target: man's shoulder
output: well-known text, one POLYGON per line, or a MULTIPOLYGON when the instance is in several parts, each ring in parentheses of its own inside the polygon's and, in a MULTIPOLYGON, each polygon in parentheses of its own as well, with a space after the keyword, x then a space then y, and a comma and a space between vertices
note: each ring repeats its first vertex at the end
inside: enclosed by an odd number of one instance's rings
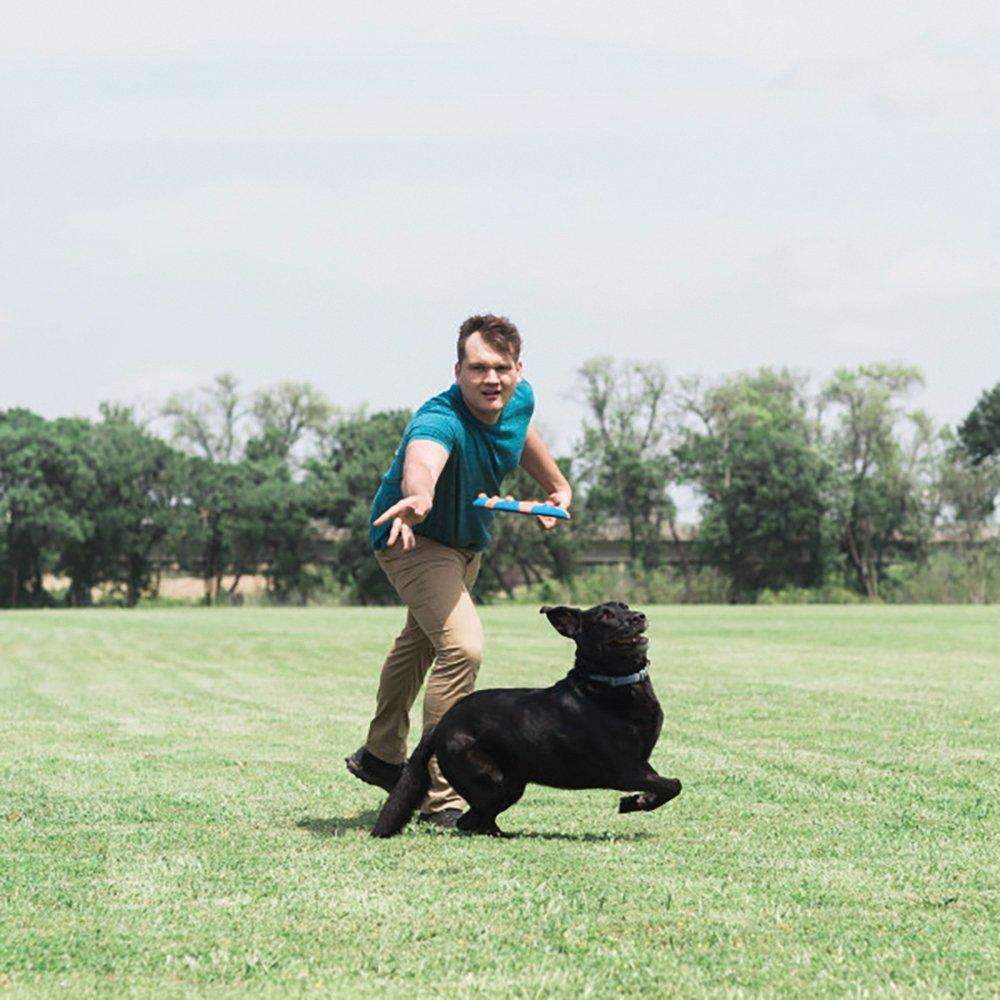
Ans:
POLYGON ((437 417, 445 419, 453 418, 458 419, 460 414, 457 398, 459 394, 457 384, 425 401, 413 414, 413 420, 424 417, 437 417))
POLYGON ((404 442, 422 438, 438 441, 450 449, 461 436, 463 424, 452 390, 457 391, 457 385, 451 388, 430 398, 415 411, 408 424, 404 437, 404 442))
POLYGON ((530 420, 535 406, 535 399, 533 390, 529 382, 522 379, 519 383, 505 413, 505 418, 517 420, 530 420))
POLYGON ((419 408, 417 412, 429 408, 437 409, 448 412, 456 412, 458 399, 460 398, 460 391, 458 385, 453 383, 451 386, 431 397, 419 408))

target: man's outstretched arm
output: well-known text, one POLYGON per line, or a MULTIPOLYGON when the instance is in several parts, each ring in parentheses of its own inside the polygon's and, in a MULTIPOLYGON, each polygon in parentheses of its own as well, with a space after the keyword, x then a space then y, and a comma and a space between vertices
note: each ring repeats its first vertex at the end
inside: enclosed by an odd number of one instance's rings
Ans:
MULTIPOLYGON (((568 511, 572 501, 572 489, 534 427, 529 427, 520 461, 520 465, 540 486, 545 493, 547 501, 568 511)), ((540 516, 538 520, 542 527, 548 530, 558 523, 556 518, 540 516)))
POLYGON ((442 445, 432 440, 414 440, 408 444, 405 452, 402 482, 402 498, 384 512, 373 522, 376 527, 393 520, 386 546, 392 546, 401 536, 404 552, 413 549, 415 542, 412 526, 425 520, 432 507, 436 483, 449 457, 449 451, 442 445))

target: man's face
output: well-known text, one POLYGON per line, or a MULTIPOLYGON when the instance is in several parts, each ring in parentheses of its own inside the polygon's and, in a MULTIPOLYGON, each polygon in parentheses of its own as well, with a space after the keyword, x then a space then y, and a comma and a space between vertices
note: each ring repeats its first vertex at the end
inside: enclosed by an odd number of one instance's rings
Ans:
POLYGON ((484 341, 480 333, 476 331, 466 339, 464 347, 464 360, 455 366, 455 378, 467 406, 478 419, 488 424, 493 424, 498 420, 502 410, 513 394, 520 379, 522 363, 496 350, 484 341))

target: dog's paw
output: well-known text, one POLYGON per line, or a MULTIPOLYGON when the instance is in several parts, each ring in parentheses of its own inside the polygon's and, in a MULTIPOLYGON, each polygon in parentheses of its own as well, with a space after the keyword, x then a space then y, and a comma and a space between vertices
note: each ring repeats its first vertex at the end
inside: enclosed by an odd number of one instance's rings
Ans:
POLYGON ((640 810, 642 808, 640 802, 641 796, 636 794, 620 797, 618 813, 627 813, 640 810))

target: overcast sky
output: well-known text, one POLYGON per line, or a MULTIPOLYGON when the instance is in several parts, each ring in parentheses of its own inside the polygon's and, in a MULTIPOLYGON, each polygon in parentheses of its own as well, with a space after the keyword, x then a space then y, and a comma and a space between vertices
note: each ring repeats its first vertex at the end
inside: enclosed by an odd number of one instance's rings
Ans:
POLYGON ((1000 4, 895 2, 583 3, 379 3, 374 12, 335 2, 5 2, 0 38, 0 408, 21 404, 48 416, 94 414, 100 400, 155 401, 231 370, 249 390, 287 379, 312 381, 339 405, 412 406, 449 384, 456 325, 473 311, 504 312, 520 325, 540 422, 560 448, 570 445, 582 412, 571 396, 576 368, 595 354, 664 362, 674 374, 718 374, 765 365, 786 365, 818 375, 871 360, 906 360, 922 367, 928 386, 912 402, 953 423, 1000 377, 1000 141, 1000 4))

